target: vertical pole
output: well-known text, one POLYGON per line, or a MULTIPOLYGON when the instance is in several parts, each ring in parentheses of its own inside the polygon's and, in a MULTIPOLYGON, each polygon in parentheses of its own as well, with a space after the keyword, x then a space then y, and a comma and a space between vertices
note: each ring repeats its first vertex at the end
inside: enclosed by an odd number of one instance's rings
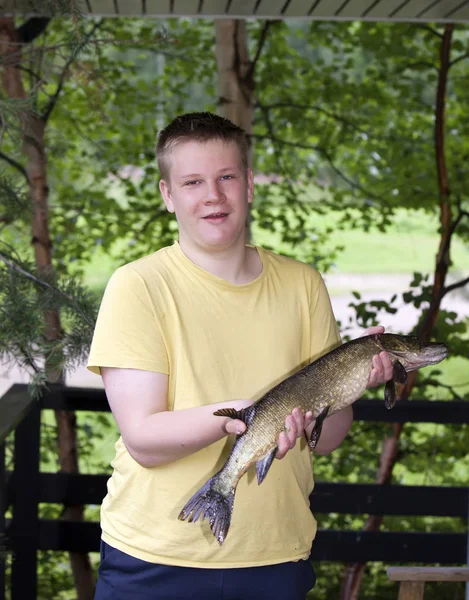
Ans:
MULTIPOLYGON (((468 527, 466 544, 466 563, 469 568, 469 486, 467 489, 466 487, 467 492, 467 496, 468 518, 468 527)), ((469 582, 466 582, 466 587, 465 585, 466 590, 465 597, 466 600, 469 600, 469 582)))
POLYGON ((5 600, 6 584, 5 577, 6 563, 5 542, 6 544, 5 535, 5 514, 7 507, 7 502, 6 495, 7 491, 6 482, 5 457, 5 445, 3 442, 0 446, 0 600, 5 600))
POLYGON ((402 581, 400 584, 400 588, 398 600, 423 600, 424 596, 425 582, 415 581, 402 581))
POLYGON ((13 493, 13 520, 11 528, 11 542, 13 552, 11 574, 11 600, 35 600, 37 596, 37 551, 39 543, 39 529, 38 510, 39 496, 40 406, 39 402, 35 401, 24 419, 17 427, 15 433, 15 460, 13 493))

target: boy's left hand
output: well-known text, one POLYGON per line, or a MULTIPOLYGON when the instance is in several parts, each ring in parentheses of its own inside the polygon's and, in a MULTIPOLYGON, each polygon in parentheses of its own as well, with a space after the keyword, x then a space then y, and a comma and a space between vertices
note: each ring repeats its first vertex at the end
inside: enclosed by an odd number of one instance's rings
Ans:
MULTIPOLYGON (((305 430, 314 420, 311 412, 307 412, 305 416, 299 408, 295 408, 285 421, 285 431, 280 434, 278 440, 278 449, 276 454, 276 458, 280 459, 284 457, 288 451, 294 447, 298 438, 302 436, 305 430)), ((393 377, 393 366, 388 354, 384 351, 372 357, 373 367, 369 377, 368 388, 376 387, 385 383, 393 377)), ((362 336, 380 334, 384 333, 385 328, 382 326, 374 326, 365 330, 362 336)))
MULTIPOLYGON (((388 354, 384 351, 375 355, 372 360, 373 367, 369 377, 367 388, 371 388, 379 386, 386 383, 388 380, 392 379, 393 373, 393 366, 388 354)), ((385 328, 382 326, 374 326, 365 330, 362 336, 380 334, 384 333, 385 328)))

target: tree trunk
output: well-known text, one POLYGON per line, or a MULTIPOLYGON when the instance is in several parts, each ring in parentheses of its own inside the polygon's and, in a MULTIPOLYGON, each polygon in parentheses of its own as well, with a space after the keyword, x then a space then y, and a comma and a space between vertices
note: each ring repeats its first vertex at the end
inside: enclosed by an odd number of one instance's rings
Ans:
MULTIPOLYGON (((23 150, 27 160, 27 172, 31 202, 32 224, 32 240, 37 268, 40 273, 53 277, 52 254, 52 246, 49 232, 47 166, 44 135, 45 126, 44 121, 27 108, 21 111, 23 135, 23 150)), ((0 22, 0 56, 3 64, 2 81, 5 92, 9 98, 25 100, 27 96, 18 66, 21 61, 21 41, 17 35, 13 20, 5 17, 0 22)), ((78 473, 78 464, 76 418, 74 413, 67 411, 55 411, 58 435, 58 452, 60 471, 66 473, 78 473)), ((78 600, 93 600, 95 583, 88 554, 71 552, 70 559, 78 600)), ((55 311, 44 312, 45 334, 49 340, 58 340, 61 335, 60 315, 55 311)), ((59 367, 59 361, 51 357, 46 363, 46 370, 48 381, 55 383, 63 381, 63 374, 59 367)), ((83 506, 71 506, 64 509, 64 519, 83 521, 83 506)))
MULTIPOLYGON (((218 72, 218 102, 221 115, 241 127, 251 136, 252 130, 254 108, 253 104, 254 98, 253 69, 250 60, 247 39, 246 22, 242 20, 215 20, 216 44, 216 57, 218 72)), ((246 235, 248 242, 251 238, 250 223, 250 215, 246 226, 246 235)), ((251 146, 248 157, 248 164, 252 167, 252 136, 251 138, 251 146)))
POLYGON ((218 99, 221 115, 243 128, 250 136, 252 132, 254 88, 247 39, 246 22, 242 20, 215 20, 216 42, 216 58, 218 70, 218 99))
MULTIPOLYGON (((452 221, 450 195, 447 172, 445 149, 445 106, 447 82, 450 63, 451 40, 453 31, 453 24, 446 24, 440 47, 440 57, 439 76, 437 88, 435 114, 435 153, 439 193, 440 215, 440 226, 441 234, 435 269, 431 303, 419 330, 419 336, 422 341, 428 341, 437 320, 444 291, 446 278, 450 262, 450 250, 452 221)), ((399 447, 399 440, 404 424, 393 423, 391 436, 384 439, 376 484, 385 484, 390 482, 399 447)), ((366 567, 366 563, 354 563, 345 568, 342 583, 340 600, 357 600, 362 580, 366 567)), ((398 400, 407 399, 410 395, 416 381, 417 373, 413 372, 409 374, 408 383, 399 391, 398 400)), ((383 516, 369 516, 364 531, 378 531, 382 523, 383 516)))

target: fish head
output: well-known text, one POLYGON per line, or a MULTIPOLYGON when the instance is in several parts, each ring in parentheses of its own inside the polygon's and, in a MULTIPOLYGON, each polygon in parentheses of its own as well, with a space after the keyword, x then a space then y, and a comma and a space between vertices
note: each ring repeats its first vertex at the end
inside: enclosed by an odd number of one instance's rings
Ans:
POLYGON ((446 358, 449 353, 449 349, 446 344, 438 342, 432 342, 424 343, 416 336, 403 336, 392 334, 381 334, 377 336, 381 348, 388 353, 392 362, 399 361, 407 371, 413 371, 426 366, 437 364, 446 358))

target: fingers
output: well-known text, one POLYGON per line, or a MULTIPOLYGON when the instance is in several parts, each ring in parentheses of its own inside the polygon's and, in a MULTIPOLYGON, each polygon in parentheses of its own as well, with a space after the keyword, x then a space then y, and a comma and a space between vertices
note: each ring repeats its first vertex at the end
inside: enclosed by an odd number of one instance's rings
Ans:
POLYGON ((386 352, 382 352, 373 356, 372 363, 372 369, 369 378, 368 387, 375 387, 383 384, 392 378, 393 374, 393 366, 388 354, 386 352))
POLYGON ((243 433, 246 429, 246 424, 242 421, 238 419, 230 419, 228 418, 226 424, 225 422, 224 428, 227 434, 234 434, 239 435, 243 433))
POLYGON ((384 333, 385 329, 384 326, 373 326, 368 328, 364 331, 360 337, 363 337, 369 335, 373 335, 380 334, 384 333))
POLYGON ((280 459, 284 457, 288 451, 294 447, 297 439, 303 435, 304 429, 312 423, 313 419, 313 414, 309 411, 304 415, 300 408, 295 408, 285 421, 285 431, 281 432, 278 439, 278 449, 275 457, 280 459))

